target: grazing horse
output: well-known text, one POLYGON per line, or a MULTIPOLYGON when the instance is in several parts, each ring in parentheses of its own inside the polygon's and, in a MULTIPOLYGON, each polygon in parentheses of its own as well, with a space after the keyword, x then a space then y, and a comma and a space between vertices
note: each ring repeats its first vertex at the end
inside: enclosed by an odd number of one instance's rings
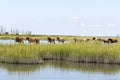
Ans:
POLYGON ((25 43, 23 42, 24 38, 16 37, 15 40, 15 42, 21 43, 25 43))
POLYGON ((119 40, 115 39, 110 38, 108 39, 110 43, 117 43, 118 41, 119 40))
POLYGON ((39 39, 38 38, 34 38, 26 37, 26 40, 30 41, 28 42, 31 43, 39 43, 39 39))
POLYGON ((96 40, 98 41, 102 41, 102 38, 97 38, 96 40))
POLYGON ((92 40, 96 40, 96 37, 93 37, 92 40))
POLYGON ((80 41, 80 39, 76 38, 74 38, 74 42, 77 43, 75 42, 80 41))
POLYGON ((102 41, 102 38, 99 38, 93 37, 92 40, 97 41, 102 41))
POLYGON ((81 38, 83 39, 74 38, 74 42, 76 43, 77 42, 85 42, 86 40, 86 42, 91 40, 88 38, 81 38))
POLYGON ((117 39, 109 38, 107 39, 106 39, 101 40, 105 43, 117 43, 119 41, 117 39))
POLYGON ((83 38, 83 41, 90 41, 90 39, 88 38, 83 38))
POLYGON ((50 37, 47 38, 48 42, 56 44, 55 43, 55 39, 50 37))
POLYGON ((111 42, 107 39, 103 39, 101 40, 105 43, 109 43, 111 42))
POLYGON ((57 41, 60 42, 64 43, 65 42, 64 38, 57 37, 57 41))
POLYGON ((85 41, 83 39, 75 38, 74 39, 75 44, 76 42, 80 42, 85 41))

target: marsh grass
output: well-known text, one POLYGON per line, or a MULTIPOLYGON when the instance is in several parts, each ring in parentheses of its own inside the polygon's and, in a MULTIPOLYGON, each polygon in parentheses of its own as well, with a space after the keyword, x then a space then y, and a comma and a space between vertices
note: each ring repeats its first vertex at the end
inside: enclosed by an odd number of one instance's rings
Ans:
POLYGON ((94 42, 90 41, 92 42, 86 42, 80 43, 74 44, 76 43, 64 44, 49 44, 45 45, 39 44, 30 45, 20 44, 8 45, 4 45, 0 44, 0 57, 4 58, 21 59, 30 59, 37 60, 35 59, 39 60, 43 59, 47 60, 45 59, 51 60, 49 59, 54 60, 65 60, 70 61, 83 62, 87 62, 104 63, 120 63, 120 46, 119 42, 118 44, 103 44, 100 42, 94 42))

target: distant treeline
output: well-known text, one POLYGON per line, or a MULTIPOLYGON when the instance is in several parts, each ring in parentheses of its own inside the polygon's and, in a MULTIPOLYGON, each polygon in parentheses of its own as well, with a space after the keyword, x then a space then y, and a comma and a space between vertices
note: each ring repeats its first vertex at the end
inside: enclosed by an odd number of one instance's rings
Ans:
POLYGON ((0 26, 0 35, 5 35, 3 34, 8 35, 10 34, 15 35, 31 35, 32 33, 32 31, 20 31, 17 29, 12 29, 12 28, 8 31, 7 29, 2 26, 0 26))
MULTIPOLYGON (((54 36, 52 37, 56 36, 60 36, 73 37, 81 37, 79 36, 84 37, 94 37, 92 36, 88 35, 90 36, 80 35, 54 35, 48 34, 50 35, 44 34, 32 34, 32 31, 20 31, 17 29, 12 29, 12 27, 9 31, 4 27, 0 25, 0 35, 25 35, 38 36, 54 36)), ((115 37, 119 38, 120 36, 118 33, 117 35, 113 36, 93 36, 96 37, 110 37, 114 38, 115 37)))

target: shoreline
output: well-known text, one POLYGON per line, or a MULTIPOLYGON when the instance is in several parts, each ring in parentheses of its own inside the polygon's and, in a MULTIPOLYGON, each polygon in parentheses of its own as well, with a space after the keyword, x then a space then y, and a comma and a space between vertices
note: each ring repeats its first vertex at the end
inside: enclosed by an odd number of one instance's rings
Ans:
POLYGON ((10 58, 6 58, 0 57, 0 63, 4 63, 13 64, 44 64, 44 61, 48 61, 46 60, 50 61, 49 60, 53 61, 51 60, 56 61, 62 61, 69 62, 82 63, 91 63, 104 64, 120 64, 120 60, 116 59, 115 60, 101 59, 97 60, 93 59, 77 59, 63 58, 59 59, 61 58, 56 58, 48 57, 50 58, 46 57, 45 59, 45 57, 42 59, 20 59, 10 58))

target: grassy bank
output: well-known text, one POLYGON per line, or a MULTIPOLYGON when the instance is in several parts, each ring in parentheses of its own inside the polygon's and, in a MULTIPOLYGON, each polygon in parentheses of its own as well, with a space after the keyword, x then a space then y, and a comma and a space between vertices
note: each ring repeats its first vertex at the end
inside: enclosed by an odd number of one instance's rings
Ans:
MULTIPOLYGON (((9 35, 7 35, 3 34, 5 35, 0 35, 0 39, 5 39, 3 40, 12 39, 16 39, 14 38, 19 37, 26 38, 28 36, 34 38, 39 38, 41 40, 46 40, 48 36, 55 38, 58 37, 57 35, 11 35, 13 34, 9 35)), ((73 36, 60 36, 61 37, 65 39, 66 40, 73 40, 73 36)))
POLYGON ((74 44, 76 43, 64 44, 58 44, 54 45, 54 44, 43 45, 37 44, 39 45, 26 45, 22 44, 8 45, 0 45, 0 60, 1 62, 16 63, 41 63, 43 59, 44 60, 63 60, 79 62, 87 62, 104 63, 120 63, 120 44, 112 44, 104 45, 98 42, 83 42, 85 43, 80 43, 74 44))
MULTIPOLYGON (((14 38, 19 37, 26 38, 28 36, 30 35, 28 35, 0 35, 0 39, 5 39, 3 40, 12 39, 16 39, 14 38)), ((33 37, 37 38, 44 39, 42 40, 46 39, 46 36, 39 36, 35 35, 31 35, 29 36, 31 37, 35 38, 33 37)))

